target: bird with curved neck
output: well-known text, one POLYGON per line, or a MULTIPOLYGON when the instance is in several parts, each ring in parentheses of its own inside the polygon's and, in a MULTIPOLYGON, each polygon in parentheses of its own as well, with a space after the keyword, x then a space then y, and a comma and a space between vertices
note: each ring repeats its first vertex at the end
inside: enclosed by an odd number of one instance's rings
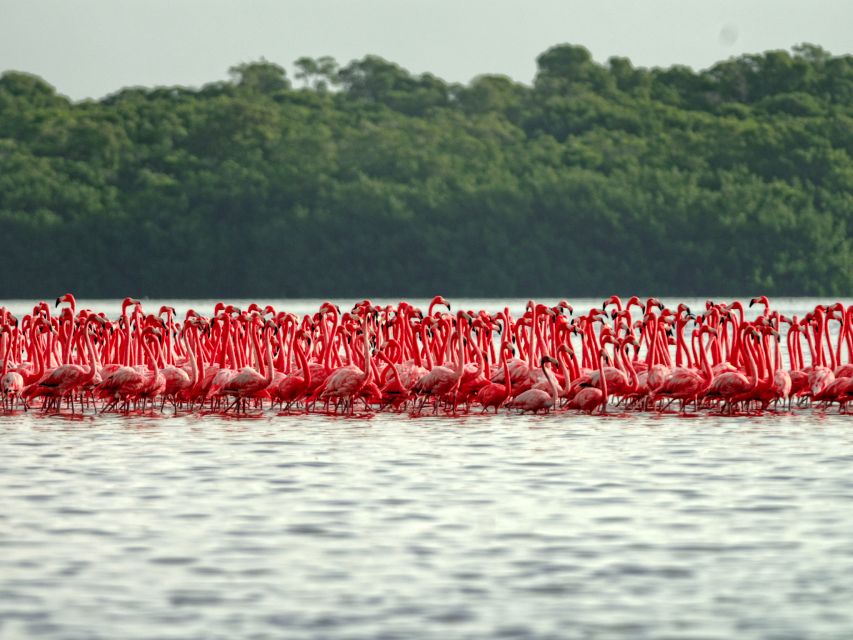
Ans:
POLYGON ((482 407, 482 412, 485 413, 489 407, 494 407, 496 415, 499 407, 512 395, 512 385, 507 356, 512 354, 512 350, 511 346, 507 345, 504 350, 501 360, 501 365, 503 369, 505 384, 493 382, 489 382, 480 389, 477 394, 477 400, 482 407))
POLYGON ((299 401, 305 397, 311 388, 312 382, 312 373, 303 347, 300 340, 294 337, 293 344, 293 349, 301 368, 300 372, 293 372, 287 375, 279 382, 277 390, 277 395, 280 402, 285 411, 289 410, 292 404, 299 401))
POLYGON ((581 388, 575 395, 569 403, 569 408, 575 408, 590 414, 596 409, 599 409, 601 413, 606 413, 606 409, 608 401, 608 394, 607 377, 604 372, 604 365, 608 360, 608 355, 605 349, 602 348, 599 353, 598 362, 599 381, 600 387, 591 386, 581 388))
MULTIPOLYGON (((439 399, 451 395, 456 390, 464 372, 465 359, 464 350, 464 341, 460 335, 458 342, 458 358, 454 369, 441 365, 434 366, 431 370, 419 379, 412 389, 413 393, 422 396, 422 400, 417 410, 418 414, 430 397, 434 400, 434 412, 437 412, 439 399)), ((457 316, 457 332, 461 334, 462 323, 464 319, 471 320, 464 311, 458 311, 457 316)), ((453 407, 455 412, 455 392, 453 397, 453 407)))
POLYGON ((549 366, 545 365, 557 365, 558 363, 555 358, 548 356, 542 356, 540 360, 540 366, 542 371, 550 386, 550 393, 538 388, 530 388, 516 396, 511 401, 506 404, 508 408, 520 410, 521 413, 528 412, 538 413, 540 411, 547 412, 556 406, 558 395, 558 389, 555 377, 549 366))
MULTIPOLYGON (((76 364, 64 364, 55 368, 47 375, 38 382, 27 389, 25 393, 28 397, 41 396, 55 401, 55 407, 59 411, 59 403, 64 399, 68 401, 74 414, 75 410, 74 395, 81 386, 94 378, 96 371, 96 361, 91 334, 88 329, 91 323, 104 321, 96 314, 89 314, 84 323, 83 334, 87 349, 86 367, 76 364)), ((46 403, 43 408, 47 409, 52 403, 46 403)))
POLYGON ((260 397, 263 392, 270 386, 273 376, 273 361, 270 340, 266 333, 275 330, 275 326, 269 321, 263 328, 261 317, 253 314, 249 329, 250 337, 254 350, 256 361, 256 369, 249 366, 244 367, 223 386, 222 394, 234 397, 234 402, 225 409, 226 412, 236 407, 237 412, 245 412, 247 399, 260 397), (261 330, 264 335, 266 362, 262 359, 258 334, 261 330))
MULTIPOLYGON (((15 405, 21 397, 22 392, 24 388, 24 377, 17 371, 9 371, 10 360, 11 358, 13 341, 11 337, 12 331, 10 325, 4 325, 0 334, 0 354, 3 358, 2 363, 2 373, 0 373, 0 392, 2 395, 3 406, 5 411, 8 403, 8 410, 13 410, 15 405)), ((28 408, 24 400, 24 410, 28 408)))
POLYGON ((324 383, 319 398, 326 400, 332 400, 336 402, 335 412, 339 409, 351 415, 354 413, 354 400, 360 393, 372 380, 373 371, 370 347, 370 331, 367 313, 365 310, 361 321, 364 362, 364 369, 353 364, 342 366, 330 373, 324 383))

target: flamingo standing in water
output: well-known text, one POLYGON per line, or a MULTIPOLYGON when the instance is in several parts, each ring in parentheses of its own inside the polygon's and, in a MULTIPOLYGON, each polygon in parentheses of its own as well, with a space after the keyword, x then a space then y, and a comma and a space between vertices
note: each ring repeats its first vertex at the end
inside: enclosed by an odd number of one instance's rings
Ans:
MULTIPOLYGON (((211 409, 244 411, 248 401, 271 397, 282 403, 317 397, 336 402, 335 411, 352 411, 356 398, 381 410, 403 410, 414 389, 420 397, 415 413, 429 400, 455 406, 464 400, 463 412, 478 400, 484 411, 505 405, 526 411, 551 401, 554 382, 576 409, 605 411, 609 393, 619 397, 625 409, 642 408, 641 400, 658 397, 680 402, 682 412, 698 400, 717 399, 724 412, 760 402, 763 409, 776 399, 778 406, 792 396, 824 407, 837 403, 845 413, 850 404, 853 349, 853 306, 819 305, 802 320, 786 318, 759 299, 764 311, 754 320, 745 319, 741 305, 707 302, 688 343, 685 333, 691 314, 684 304, 674 313, 663 306, 660 314, 650 313, 658 303, 646 302, 644 319, 635 322, 617 298, 605 303, 617 305, 612 315, 595 308, 571 322, 561 314, 568 304, 551 307, 529 301, 524 315, 514 322, 508 309, 493 315, 481 310, 449 314, 436 307, 447 302, 438 298, 427 316, 407 303, 375 307, 366 301, 344 315, 331 302, 304 318, 251 304, 246 311, 218 302, 211 319, 189 311, 182 329, 175 325, 171 308, 160 308, 167 321, 144 313, 138 300, 126 299, 115 325, 102 315, 103 328, 96 326, 89 310, 78 311, 72 295, 57 299, 69 306, 52 318, 47 303, 40 303, 20 322, 0 306, 0 386, 5 411, 16 407, 15 398, 36 398, 43 410, 62 410, 64 401, 76 414, 78 399, 92 388, 103 401, 104 412, 122 401, 123 409, 157 400, 179 402, 211 399, 211 409), (782 371, 782 347, 778 337, 784 323, 789 325, 787 340, 791 372, 782 371), (574 336, 581 335, 583 368, 572 356, 574 336), (638 327, 649 351, 641 362, 634 330, 638 327), (807 342, 811 366, 804 366, 800 336, 807 342), (598 352, 613 343, 613 362, 598 352), (551 361, 540 359, 556 353, 559 374, 551 361), (655 376, 666 373, 659 386, 652 383, 655 376), (842 323, 836 340, 834 333, 834 322, 842 323), (383 345, 375 355, 370 345, 383 345), (511 358, 514 344, 520 358, 511 358), (294 360, 302 370, 291 372, 294 360)), ((305 402, 304 411, 313 411, 313 403, 305 402)))
POLYGON ((162 398, 161 411, 167 399, 171 400, 175 407, 177 398, 185 393, 194 384, 195 380, 194 362, 190 358, 189 362, 193 377, 184 368, 171 365, 166 365, 160 370, 165 380, 165 387, 162 394, 162 398))
POLYGON ((343 410, 351 415, 354 411, 354 400, 367 385, 371 382, 373 374, 369 340, 369 328, 366 311, 362 321, 362 326, 364 357, 364 370, 354 365, 349 365, 336 369, 326 379, 320 398, 335 400, 338 404, 343 406, 343 410))
MULTIPOLYGON (((235 406, 239 412, 241 400, 245 406, 246 399, 259 397, 271 385, 273 374, 273 366, 270 339, 265 335, 266 368, 262 368, 262 361, 257 330, 250 329, 251 337, 255 353, 258 370, 249 367, 245 367, 228 381, 223 389, 224 393, 235 397, 234 403, 224 411, 226 412, 235 406)), ((254 319, 256 324, 260 324, 260 318, 256 315, 254 319)), ((274 328, 271 324, 267 327, 274 328)))
POLYGON ((535 413, 540 411, 547 412, 556 406, 558 395, 558 389, 554 375, 550 369, 546 364, 557 365, 558 363, 555 358, 548 356, 543 356, 540 361, 540 364, 543 374, 547 380, 551 389, 550 394, 538 388, 531 388, 524 391, 518 395, 505 405, 509 408, 519 409, 523 413, 529 411, 535 413))
POLYGON ((511 348, 507 347, 504 352, 502 359, 502 365, 505 384, 491 382, 481 388, 477 395, 477 400, 481 404, 483 413, 485 413, 489 407, 493 407, 497 415, 498 408, 512 395, 512 384, 508 364, 508 355, 511 354, 511 348))
MULTIPOLYGON (((81 386, 94 378, 96 371, 94 348, 88 327, 90 323, 104 321, 99 317, 92 313, 84 322, 83 333, 86 342, 88 358, 87 367, 75 364, 64 364, 57 367, 41 380, 24 392, 29 396, 48 396, 57 400, 57 411, 59 408, 59 402, 65 397, 70 404, 73 414, 75 411, 74 394, 81 386)), ((83 408, 81 398, 81 413, 83 408)))
MULTIPOLYGON (((458 358, 455 369, 440 365, 434 366, 429 372, 419 379, 412 389, 415 394, 424 396, 417 412, 420 413, 429 396, 434 398, 434 412, 437 412, 439 399, 449 395, 457 389, 463 374, 465 362, 464 353, 464 345, 461 334, 461 319, 469 317, 462 311, 458 311, 457 316, 458 350, 458 358)), ((454 398, 454 413, 456 409, 456 402, 454 398)))
POLYGON ((159 347, 160 331, 147 326, 143 331, 142 335, 143 345, 143 349, 149 361, 150 369, 146 370, 143 374, 144 381, 140 389, 138 389, 134 395, 136 400, 142 400, 142 409, 144 413, 147 400, 153 400, 164 393, 167 383, 165 377, 159 368, 158 361, 151 344, 156 341, 159 347))
POLYGON ((758 385, 758 376, 750 341, 745 340, 746 336, 753 337, 757 335, 754 329, 747 327, 741 333, 741 346, 744 350, 747 359, 750 376, 749 378, 739 371, 725 371, 715 377, 709 387, 706 396, 711 397, 721 397, 725 402, 723 412, 727 409, 732 412, 736 403, 748 399, 758 385))
POLYGON ((289 410, 292 404, 305 397, 311 388, 312 378, 311 368, 309 365, 304 349, 296 338, 294 338, 293 347, 301 367, 301 376, 294 372, 282 379, 279 384, 277 390, 277 396, 282 405, 286 402, 285 410, 289 410))
MULTIPOLYGON (((10 326, 4 325, 0 334, 2 341, 0 341, 0 353, 3 357, 2 372, 0 375, 0 392, 2 395, 4 410, 8 402, 9 410, 13 409, 16 403, 21 397, 22 392, 24 388, 24 378, 18 371, 9 371, 9 367, 13 341, 11 337, 12 330, 10 326)), ((23 408, 27 409, 26 401, 23 408)))
POLYGON ((598 376, 600 387, 583 387, 577 392, 568 404, 569 408, 576 408, 589 414, 591 414, 597 407, 601 413, 606 413, 606 408, 608 401, 608 390, 607 375, 605 375, 603 362, 607 361, 608 356, 605 349, 601 349, 599 353, 598 362, 598 376))
MULTIPOLYGON (((686 410, 687 404, 691 401, 698 406, 698 399, 703 396, 710 386, 713 379, 713 374, 707 361, 706 350, 701 341, 703 334, 716 335, 716 330, 704 325, 699 331, 701 371, 699 372, 691 368, 679 367, 672 370, 658 391, 658 395, 671 398, 673 400, 679 400, 681 405, 680 410, 683 414, 686 410)), ((654 407, 654 396, 651 403, 654 407)))
POLYGON ((380 394, 380 399, 384 406, 392 406, 396 409, 408 402, 411 396, 410 390, 404 385, 398 368, 395 362, 387 354, 381 351, 376 355, 387 364, 382 376, 380 394), (390 380, 387 380, 389 369, 393 376, 390 380))

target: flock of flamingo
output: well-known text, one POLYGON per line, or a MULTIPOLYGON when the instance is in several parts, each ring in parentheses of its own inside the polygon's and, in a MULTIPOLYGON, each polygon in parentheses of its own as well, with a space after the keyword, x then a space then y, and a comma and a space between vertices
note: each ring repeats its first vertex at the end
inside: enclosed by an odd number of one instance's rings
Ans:
POLYGON ((244 414, 321 412, 343 414, 382 411, 452 415, 467 412, 613 411, 753 413, 770 410, 787 412, 809 406, 845 412, 853 397, 853 305, 819 305, 802 318, 785 316, 771 308, 766 296, 750 301, 764 308, 755 320, 747 320, 743 303, 708 303, 695 315, 684 303, 671 310, 655 298, 622 300, 613 295, 600 306, 577 314, 566 300, 550 306, 529 300, 524 313, 515 319, 506 308, 496 313, 452 309, 448 300, 436 295, 425 311, 406 302, 378 307, 366 299, 345 313, 329 301, 304 317, 251 303, 246 310, 218 302, 209 317, 190 309, 181 322, 171 306, 149 315, 138 300, 126 298, 116 319, 78 308, 73 294, 56 299, 57 314, 43 301, 20 320, 0 306, 0 337, 2 412, 9 413, 38 409, 46 413, 149 412, 244 414), (786 341, 787 366, 780 341, 786 341))

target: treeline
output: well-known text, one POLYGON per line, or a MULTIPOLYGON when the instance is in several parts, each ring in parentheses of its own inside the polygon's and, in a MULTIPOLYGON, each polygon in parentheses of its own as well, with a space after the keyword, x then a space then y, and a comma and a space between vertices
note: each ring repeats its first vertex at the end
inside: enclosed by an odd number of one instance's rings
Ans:
POLYGON ((480 76, 466 85, 448 83, 430 74, 416 75, 372 55, 343 67, 330 58, 299 59, 293 83, 279 65, 264 61, 236 66, 229 81, 188 88, 129 88, 98 101, 71 102, 39 78, 21 72, 5 72, 0 79, 0 298, 52 296, 70 290, 85 296, 411 296, 441 293, 459 296, 596 295, 619 292, 689 295, 753 293, 838 296, 853 294, 853 60, 809 45, 728 60, 698 73, 688 68, 642 69, 619 57, 598 65, 583 47, 562 45, 542 53, 532 87, 495 75, 480 76))

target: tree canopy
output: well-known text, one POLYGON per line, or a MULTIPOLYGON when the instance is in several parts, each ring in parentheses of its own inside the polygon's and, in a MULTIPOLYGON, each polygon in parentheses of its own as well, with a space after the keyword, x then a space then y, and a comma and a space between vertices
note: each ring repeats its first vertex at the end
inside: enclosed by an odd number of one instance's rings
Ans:
POLYGON ((529 86, 499 75, 482 75, 463 86, 427 74, 417 75, 374 55, 341 66, 330 57, 298 59, 295 84, 280 65, 264 60, 234 66, 228 81, 192 88, 127 88, 98 101, 71 102, 40 78, 13 70, 0 75, 0 229, 2 233, 2 298, 41 296, 71 290, 87 296, 336 296, 445 294, 480 296, 573 295, 636 292, 676 295, 736 294, 851 295, 853 286, 853 56, 833 56, 814 44, 734 58, 697 72, 685 67, 639 69, 622 57, 598 64, 584 47, 560 44, 538 56, 535 81, 529 86))

